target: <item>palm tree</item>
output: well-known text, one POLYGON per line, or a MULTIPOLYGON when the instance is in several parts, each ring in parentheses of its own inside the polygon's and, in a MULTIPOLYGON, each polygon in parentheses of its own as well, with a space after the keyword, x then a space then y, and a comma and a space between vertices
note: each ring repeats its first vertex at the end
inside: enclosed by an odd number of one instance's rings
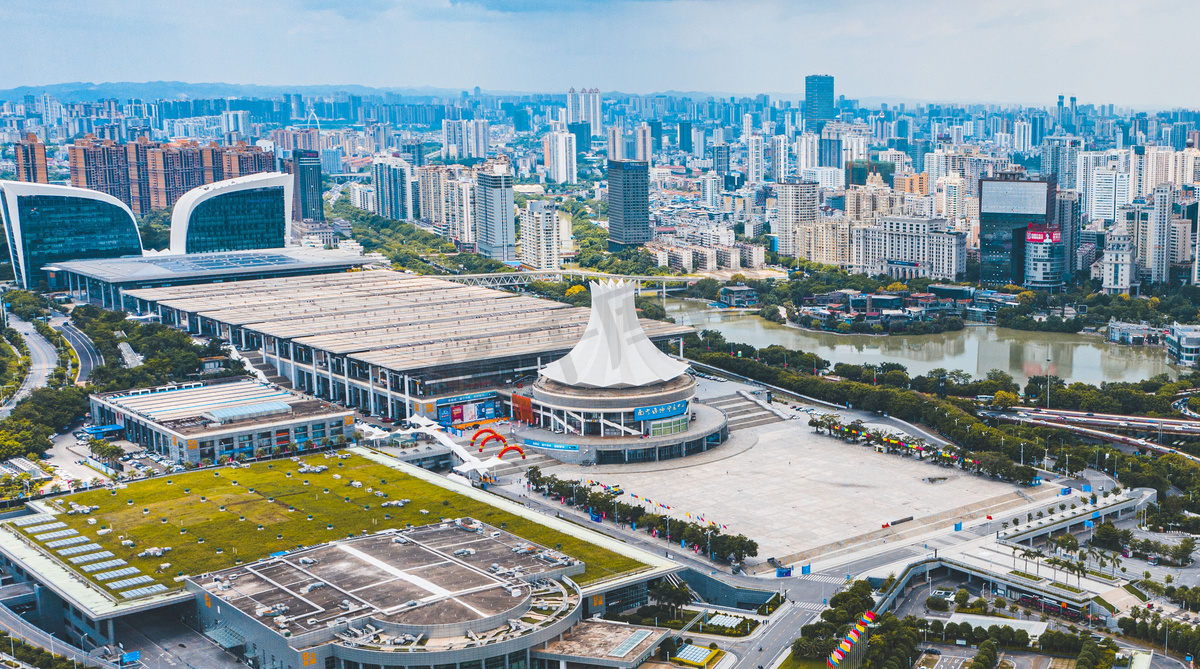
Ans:
POLYGON ((1041 560, 1046 559, 1046 554, 1040 549, 1034 549, 1030 552, 1035 561, 1035 573, 1040 579, 1040 568, 1041 560))

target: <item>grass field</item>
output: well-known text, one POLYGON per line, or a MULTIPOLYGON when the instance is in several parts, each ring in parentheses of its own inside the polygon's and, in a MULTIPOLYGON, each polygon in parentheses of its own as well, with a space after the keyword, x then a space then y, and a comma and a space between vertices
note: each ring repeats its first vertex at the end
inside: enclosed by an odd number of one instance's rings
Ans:
POLYGON ((788 656, 780 666, 779 669, 825 669, 826 665, 825 661, 811 658, 803 658, 797 657, 790 652, 788 656))
POLYGON ((206 573, 266 557, 270 553, 385 529, 432 524, 443 518, 472 517, 552 549, 561 544, 561 551, 586 562, 586 571, 574 578, 580 585, 635 570, 645 565, 601 547, 358 456, 328 457, 317 455, 302 458, 305 464, 329 466, 325 472, 300 474, 300 463, 289 460, 163 476, 115 490, 95 490, 55 499, 55 505, 65 512, 71 502, 100 508, 88 515, 61 513, 57 519, 147 573, 155 572, 161 562, 172 566, 152 576, 169 587, 176 587, 174 576, 206 573), (150 547, 170 547, 172 551, 160 557, 139 558, 136 554, 150 547), (403 508, 380 506, 387 500, 411 499, 403 508), (133 540, 133 547, 123 546, 122 540, 133 540), (96 531, 108 528, 113 530, 100 536, 96 531))

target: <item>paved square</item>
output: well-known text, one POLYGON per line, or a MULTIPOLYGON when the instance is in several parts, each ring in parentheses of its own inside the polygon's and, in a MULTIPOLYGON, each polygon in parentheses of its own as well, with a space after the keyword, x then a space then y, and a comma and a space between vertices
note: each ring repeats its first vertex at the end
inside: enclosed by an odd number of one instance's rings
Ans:
POLYGON ((631 503, 631 493, 672 507, 671 517, 685 519, 685 512, 727 525, 726 533, 743 534, 759 543, 759 559, 787 555, 880 529, 883 524, 907 517, 921 518, 1001 496, 1016 497, 1016 486, 906 457, 877 453, 872 447, 852 444, 814 432, 802 419, 766 425, 732 433, 730 441, 705 455, 658 463, 581 467, 562 465, 545 469, 561 478, 585 478, 623 487, 622 502, 631 503), (722 459, 722 452, 734 454, 722 459))

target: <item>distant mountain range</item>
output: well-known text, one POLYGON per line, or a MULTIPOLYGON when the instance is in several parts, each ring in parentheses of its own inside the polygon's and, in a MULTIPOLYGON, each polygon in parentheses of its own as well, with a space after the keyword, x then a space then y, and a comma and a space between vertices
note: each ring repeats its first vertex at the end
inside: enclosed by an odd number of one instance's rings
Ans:
MULTIPOLYGON (((470 89, 423 86, 419 87, 372 87, 355 84, 323 85, 272 86, 216 82, 208 83, 193 83, 174 81, 155 81, 151 82, 77 82, 18 87, 0 90, 0 101, 21 101, 25 95, 41 96, 44 92, 63 102, 83 102, 114 98, 122 101, 135 98, 145 100, 170 99, 205 99, 231 97, 248 98, 271 98, 290 93, 318 96, 342 93, 367 96, 389 93, 415 97, 453 98, 470 89)), ((724 92, 667 90, 644 95, 662 95, 703 100, 709 97, 723 99, 749 97, 753 95, 724 92)), ((860 97, 858 103, 872 107, 882 103, 915 105, 930 102, 942 102, 899 97, 876 96, 860 97)), ((797 93, 767 92, 772 100, 787 100, 797 104, 804 96, 797 93)), ((530 91, 508 91, 484 89, 486 95, 531 95, 530 91)), ((617 91, 601 91, 606 95, 642 95, 617 91)), ((562 91, 540 91, 540 93, 566 93, 562 91)), ((957 104, 971 104, 971 101, 958 101, 957 104)))

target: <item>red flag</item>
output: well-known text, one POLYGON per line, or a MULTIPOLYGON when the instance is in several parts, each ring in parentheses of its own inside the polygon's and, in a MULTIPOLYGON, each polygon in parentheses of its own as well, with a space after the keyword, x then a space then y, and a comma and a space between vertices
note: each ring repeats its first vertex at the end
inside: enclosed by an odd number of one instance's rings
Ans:
POLYGON ((991 520, 994 518, 990 515, 987 515, 987 520, 991 520))

